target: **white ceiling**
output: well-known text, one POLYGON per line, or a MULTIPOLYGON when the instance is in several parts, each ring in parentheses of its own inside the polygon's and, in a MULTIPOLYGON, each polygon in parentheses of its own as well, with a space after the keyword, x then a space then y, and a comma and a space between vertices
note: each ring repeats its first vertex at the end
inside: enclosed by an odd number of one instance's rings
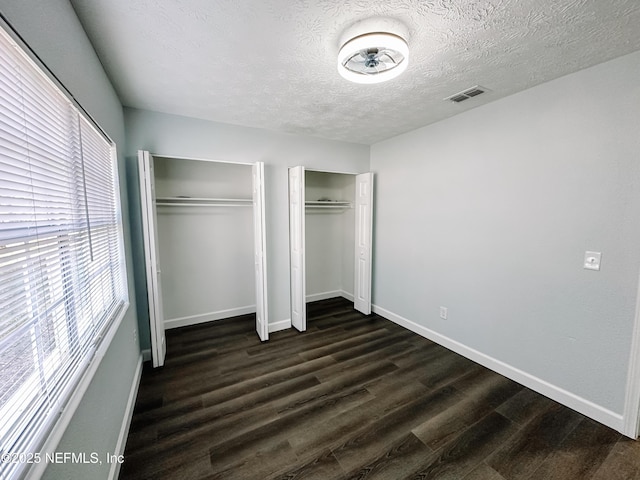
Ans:
POLYGON ((234 124, 368 144, 406 132, 563 75, 640 49, 640 0, 157 0, 70 0, 73 5, 124 105, 128 106, 234 124), (410 52, 410 66, 401 77, 378 85, 358 85, 347 82, 337 73, 336 60, 341 38, 365 19, 374 24, 379 17, 389 18, 380 27, 405 26, 410 52), (492 91, 457 105, 442 99, 477 84, 492 91))

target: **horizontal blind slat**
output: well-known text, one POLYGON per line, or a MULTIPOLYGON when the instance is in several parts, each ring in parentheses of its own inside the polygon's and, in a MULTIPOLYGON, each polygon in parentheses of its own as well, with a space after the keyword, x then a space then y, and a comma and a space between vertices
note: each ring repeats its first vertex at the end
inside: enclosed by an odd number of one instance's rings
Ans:
MULTIPOLYGON (((0 312, 0 353, 2 372, 0 379, 0 443, 6 451, 35 451, 66 401, 76 380, 87 366, 103 328, 111 322, 126 300, 126 283, 122 272, 121 229, 111 145, 77 110, 72 103, 4 31, 0 29, 0 312)), ((0 468, 0 477, 4 477, 14 466, 3 464, 0 468)))

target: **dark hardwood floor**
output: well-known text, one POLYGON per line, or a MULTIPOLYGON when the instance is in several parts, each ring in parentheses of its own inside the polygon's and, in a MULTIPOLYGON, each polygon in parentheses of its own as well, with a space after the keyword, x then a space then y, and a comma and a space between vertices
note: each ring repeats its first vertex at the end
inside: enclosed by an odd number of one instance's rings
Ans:
POLYGON ((354 311, 347 300, 333 299, 308 305, 308 331, 302 334, 292 330, 272 334, 269 342, 259 343, 252 315, 169 331, 166 366, 158 370, 145 366, 138 395, 120 479, 386 479, 514 480, 518 479, 571 480, 640 479, 640 445, 632 440, 376 315, 366 317, 354 311))

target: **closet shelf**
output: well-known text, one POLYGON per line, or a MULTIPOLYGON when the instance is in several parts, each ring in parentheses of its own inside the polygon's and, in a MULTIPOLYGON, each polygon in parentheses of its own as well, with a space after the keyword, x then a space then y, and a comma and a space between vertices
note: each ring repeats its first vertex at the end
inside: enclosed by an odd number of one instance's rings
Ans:
POLYGON ((200 207, 213 207, 217 206, 228 207, 249 207, 253 205, 253 199, 237 198, 232 199, 226 198, 194 197, 181 197, 160 197, 156 198, 156 206, 185 206, 189 207, 193 206, 200 207))
POLYGON ((339 209, 352 208, 352 203, 348 201, 305 201, 305 208, 314 208, 335 209, 339 209))

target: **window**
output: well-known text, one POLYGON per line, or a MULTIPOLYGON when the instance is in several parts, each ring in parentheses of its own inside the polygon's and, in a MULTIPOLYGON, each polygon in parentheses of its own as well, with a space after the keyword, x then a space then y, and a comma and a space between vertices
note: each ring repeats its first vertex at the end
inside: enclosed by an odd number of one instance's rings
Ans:
POLYGON ((4 30, 0 27, 0 447, 4 459, 0 466, 0 479, 18 476, 28 460, 14 455, 38 452, 86 369, 105 332, 123 312, 127 304, 127 291, 122 248, 122 229, 118 196, 115 148, 93 125, 80 110, 4 30))

